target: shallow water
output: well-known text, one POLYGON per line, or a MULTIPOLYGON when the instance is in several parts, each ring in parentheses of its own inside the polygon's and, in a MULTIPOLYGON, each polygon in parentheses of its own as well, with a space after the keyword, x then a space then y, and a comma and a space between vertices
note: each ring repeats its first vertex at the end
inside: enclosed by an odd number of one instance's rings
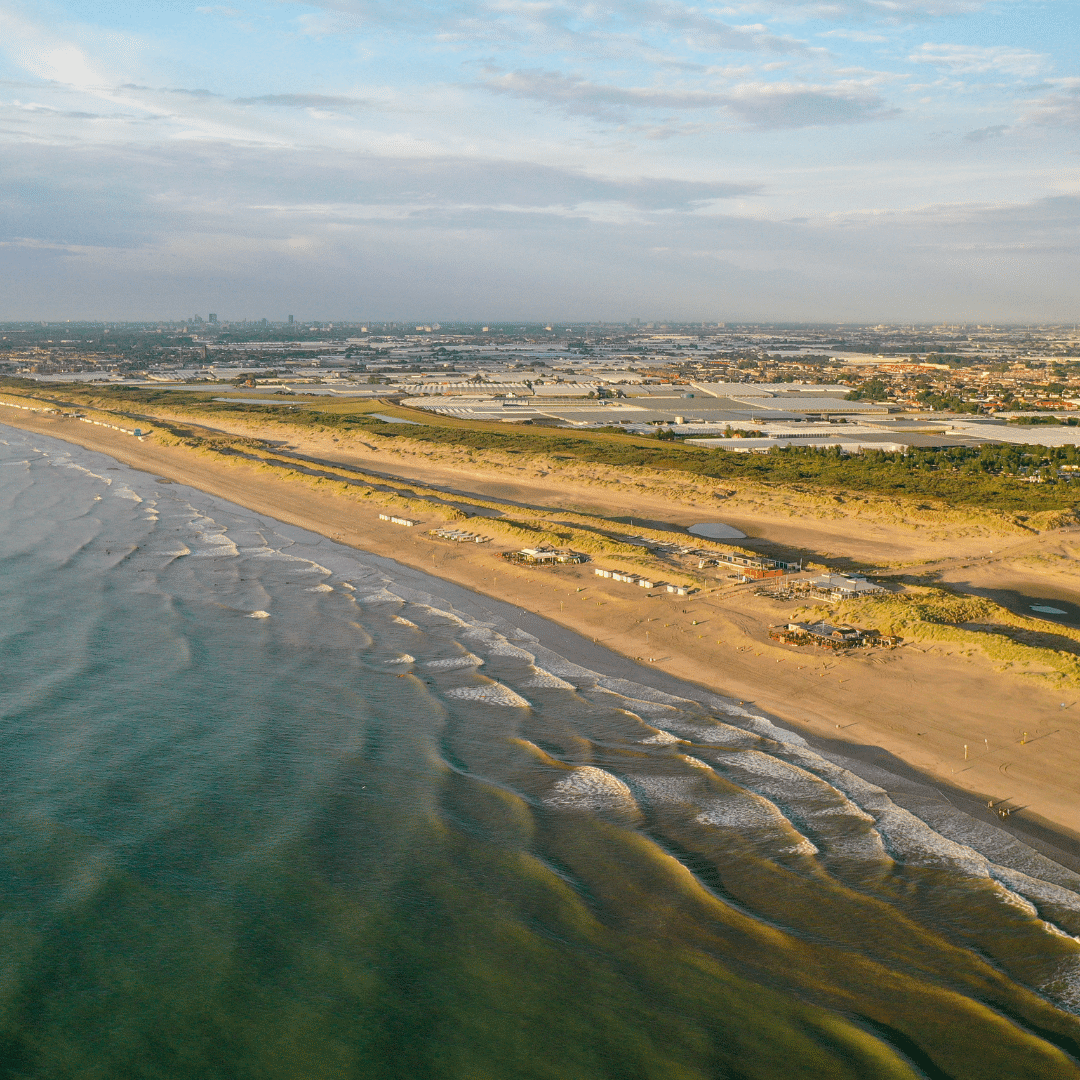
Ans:
POLYGON ((1080 605, 1061 595, 1050 596, 1028 595, 1017 591, 995 590, 992 595, 988 590, 986 595, 1016 612, 1059 623, 1075 628, 1080 628, 1080 605))
POLYGON ((745 539, 747 534, 732 526, 722 523, 712 522, 714 523, 700 523, 689 526, 687 530, 689 534, 711 539, 745 539))
POLYGON ((468 1078, 1079 1077, 1080 878, 997 830, 930 802, 918 817, 890 798, 896 778, 854 772, 748 709, 699 691, 676 696, 581 665, 540 645, 502 605, 465 602, 461 590, 57 441, 0 428, 0 801, 0 1075, 16 1077, 410 1077, 468 1078))
POLYGON ((952 587, 992 600, 1019 615, 1043 619, 1048 622, 1080 628, 1080 605, 1067 594, 1057 590, 1048 591, 1044 585, 1034 582, 1027 583, 1017 582, 1017 587, 1012 589, 978 587, 965 582, 949 582, 952 587))

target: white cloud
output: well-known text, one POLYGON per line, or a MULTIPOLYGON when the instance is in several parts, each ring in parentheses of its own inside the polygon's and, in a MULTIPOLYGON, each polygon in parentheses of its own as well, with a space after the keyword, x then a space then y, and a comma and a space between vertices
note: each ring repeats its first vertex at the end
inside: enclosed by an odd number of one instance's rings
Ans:
POLYGON ((1070 196, 1013 203, 970 203, 812 215, 802 220, 768 220, 741 203, 736 187, 663 179, 619 179, 523 164, 455 159, 417 161, 231 148, 207 144, 150 152, 26 152, 0 159, 0 182, 11 195, 0 207, 0 268, 12 285, 4 298, 11 317, 173 317, 220 303, 233 315, 252 318, 294 309, 328 317, 535 318, 538 311, 582 318, 614 318, 661 310, 672 317, 848 320, 1059 319, 1071 312, 1080 245, 1080 197, 1070 196), (727 211, 694 212, 697 205, 720 194, 732 196, 727 211))
POLYGON ((1006 46, 983 47, 964 45, 926 43, 917 48, 908 58, 911 62, 935 65, 957 74, 1001 73, 1025 77, 1037 76, 1048 67, 1048 57, 1042 54, 1006 46))
POLYGON ((353 109, 373 104, 363 99, 341 95, 329 95, 313 93, 288 93, 286 94, 267 94, 251 97, 231 99, 234 103, 244 105, 263 105, 287 108, 322 109, 353 109))
POLYGON ((888 38, 882 35, 859 30, 845 29, 835 29, 823 32, 818 36, 836 38, 861 43, 881 43, 888 42, 888 38))
POLYGON ((587 115, 599 120, 619 121, 632 110, 712 110, 759 129, 777 129, 849 123, 895 116, 877 92, 864 84, 850 82, 831 85, 759 82, 739 84, 721 91, 655 87, 624 87, 594 83, 582 76, 527 69, 494 76, 480 85, 491 93, 532 100, 558 107, 571 115, 587 115))
POLYGON ((893 24, 900 24, 928 18, 954 17, 977 12, 988 5, 989 0, 732 0, 724 9, 732 11, 783 13, 794 14, 803 18, 867 20, 873 19, 893 24))
POLYGON ((7 8, 0 8, 0 47, 23 69, 39 78, 86 90, 90 90, 107 85, 114 80, 95 67, 83 49, 71 42, 62 39, 39 25, 23 19, 7 8))
POLYGON ((1080 129, 1080 78, 1069 78, 1054 81, 1052 92, 1031 102, 1023 117, 1023 124, 1038 127, 1066 127, 1080 129))
POLYGON ((964 140, 970 142, 981 142, 1002 137, 1009 132, 1009 125, 999 124, 973 130, 964 135, 964 140))
MULTIPOLYGON (((972 309, 958 282, 1000 318, 1040 311, 1040 292, 1065 294, 1076 259, 1075 209, 1064 202, 1025 214, 1007 207, 1068 181, 1060 166, 1066 127, 1080 128, 1080 80, 1031 78, 1050 64, 1036 46, 985 48, 922 42, 899 28, 918 19, 980 6, 948 0, 734 0, 728 7, 696 0, 224 0, 257 20, 258 36, 242 32, 234 8, 208 8, 205 18, 176 21, 162 37, 155 4, 128 5, 142 38, 36 15, 31 0, 0 0, 0 48, 28 73, 22 82, 0 83, 0 242, 4 281, 38 297, 94 296, 101 315, 118 295, 160 304, 198 293, 208 265, 236 268, 237 289, 254 298, 306 289, 307 304, 343 316, 361 294, 388 313, 412 308, 448 316, 511 314, 512 302, 599 318, 627 302, 642 310, 705 307, 776 318, 958 314, 972 309), (932 190, 937 198, 983 202, 985 207, 906 213, 932 190), (833 21, 804 25, 815 49, 784 35, 809 13, 833 21), (933 97, 901 114, 891 104, 932 92, 933 97), (685 268, 687 252, 700 252, 712 271, 685 268), (990 252, 967 270, 956 252, 990 252), (887 48, 889 73, 871 69, 887 48), (1041 222, 1052 209, 1060 236, 1041 222), (4 262, 17 246, 28 262, 4 262), (184 273, 161 275, 167 258, 184 273)), ((997 0, 1004 42, 1022 11, 1012 0, 997 0)), ((58 9, 101 10, 101 4, 65 2, 58 9)))
POLYGON ((595 54, 610 50, 613 39, 633 40, 638 48, 654 49, 663 37, 699 51, 725 50, 791 53, 805 52, 804 44, 760 26, 733 26, 705 9, 676 0, 607 0, 585 4, 567 0, 543 0, 521 3, 510 0, 462 0, 453 4, 426 3, 421 0, 315 0, 329 18, 304 14, 299 17, 307 32, 323 34, 385 31, 390 34, 432 38, 457 45, 488 44, 498 47, 517 46, 595 54))

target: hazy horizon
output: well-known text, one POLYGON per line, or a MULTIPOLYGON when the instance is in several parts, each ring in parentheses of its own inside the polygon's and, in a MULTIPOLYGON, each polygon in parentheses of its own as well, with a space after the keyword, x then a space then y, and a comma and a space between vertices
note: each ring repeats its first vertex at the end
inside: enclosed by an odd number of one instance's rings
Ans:
POLYGON ((134 6, 85 0, 0 2, 2 293, 0 320, 155 321, 217 311, 223 318, 340 321, 680 321, 850 324, 1073 323, 1080 243, 1078 12, 1075 4, 965 0, 749 0, 721 5, 658 0, 417 3, 406 0, 243 0, 223 5, 153 0, 134 6))
POLYGON ((822 332, 830 330, 890 330, 909 329, 918 331, 978 329, 1007 332, 1065 329, 1080 329, 1080 324, 1072 320, 1057 322, 960 322, 954 321, 918 322, 747 320, 710 321, 695 319, 647 318, 623 320, 590 318, 567 319, 439 319, 421 316, 382 320, 353 317, 296 317, 293 324, 282 318, 219 315, 217 322, 211 324, 203 313, 185 317, 167 316, 145 319, 69 318, 0 320, 0 328, 27 327, 91 327, 192 326, 215 327, 244 326, 254 329, 334 330, 372 327, 374 332, 427 332, 464 333, 490 329, 492 333, 551 330, 555 334, 593 327, 608 328, 624 327, 633 330, 699 328, 703 330, 757 328, 796 332, 822 332))

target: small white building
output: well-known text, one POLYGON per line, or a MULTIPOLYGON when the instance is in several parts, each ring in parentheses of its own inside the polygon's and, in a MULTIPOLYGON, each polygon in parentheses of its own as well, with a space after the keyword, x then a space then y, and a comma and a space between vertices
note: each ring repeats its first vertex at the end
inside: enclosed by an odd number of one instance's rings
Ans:
POLYGON ((849 599, 886 592, 884 587, 876 583, 869 581, 863 576, 853 575, 825 574, 811 579, 808 583, 813 590, 824 593, 837 600, 849 599))

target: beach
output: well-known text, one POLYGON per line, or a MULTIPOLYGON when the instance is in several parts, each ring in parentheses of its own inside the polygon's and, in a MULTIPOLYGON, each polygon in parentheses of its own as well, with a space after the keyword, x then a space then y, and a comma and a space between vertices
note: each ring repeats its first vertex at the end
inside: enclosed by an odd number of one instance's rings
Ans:
MULTIPOLYGON (((422 537, 384 520, 377 554, 366 523, 379 515, 329 485, 284 479, 281 472, 79 424, 89 438, 127 439, 96 449, 7 426, 0 433, 0 651, 7 675, 0 696, 4 826, 0 833, 0 922, 9 936, 0 1042, 23 1076, 256 1074, 292 1079, 337 1076, 687 1077, 820 1078, 1075 1080, 1080 1049, 1080 878, 1062 832, 1009 836, 964 793, 870 742, 844 741, 770 713, 759 698, 726 696, 726 668, 706 679, 707 654, 675 647, 718 617, 688 598, 617 592, 422 537), (609 627, 642 614, 665 648, 636 659, 633 628, 609 627)), ((725 602, 731 647, 749 680, 770 660, 725 602)))
MULTIPOLYGON (((1000 673, 985 659, 951 646, 909 645, 896 650, 844 656, 778 645, 767 639, 767 626, 785 617, 782 606, 746 591, 679 597, 596 578, 589 564, 546 569, 512 565, 481 546, 441 543, 425 535, 436 519, 413 529, 378 520, 377 513, 313 488, 293 485, 242 464, 223 465, 211 456, 71 420, 56 419, 4 409, 3 422, 104 452, 140 470, 203 490, 272 517, 383 556, 541 616, 625 656, 643 668, 673 676, 761 708, 801 733, 871 756, 885 755, 961 794, 990 821, 999 822, 988 802, 1023 808, 1002 825, 1024 836, 1024 821, 1054 830, 1065 853, 1079 853, 1080 815, 1074 779, 1080 766, 1080 705, 1044 684, 1000 673)), ((985 536, 962 539, 951 559, 1005 557, 1008 546, 1029 549, 1035 537, 985 536)), ((886 545, 886 530, 876 526, 851 539, 852 550, 868 552, 886 545)), ((801 535, 826 533, 838 548, 844 523, 801 523, 801 535)), ((378 464, 402 477, 419 474, 420 463, 387 461, 385 454, 378 464)), ((579 486, 569 494, 576 503, 601 500, 604 492, 579 486)), ((528 494, 526 479, 502 478, 502 484, 528 494)), ((692 519, 694 509, 680 506, 668 519, 692 519)), ((744 516, 731 521, 751 532, 757 523, 744 516)), ((643 501, 640 512, 656 517, 661 507, 643 501)), ((328 450, 328 439, 313 449, 328 450)))

